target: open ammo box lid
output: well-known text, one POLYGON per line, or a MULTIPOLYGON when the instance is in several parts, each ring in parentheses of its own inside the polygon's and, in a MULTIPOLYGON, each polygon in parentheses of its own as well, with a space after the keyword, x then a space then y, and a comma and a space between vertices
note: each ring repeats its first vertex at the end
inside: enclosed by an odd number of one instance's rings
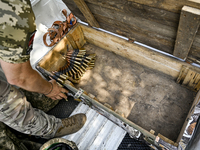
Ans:
POLYGON ((79 23, 54 47, 36 64, 49 71, 56 70, 61 63, 59 52, 66 50, 66 44, 72 49, 81 48, 85 49, 90 53, 97 53, 97 61, 95 64, 95 68, 87 73, 82 82, 74 87, 68 84, 65 86, 74 93, 77 93, 79 87, 96 97, 98 101, 83 93, 83 95, 87 97, 86 104, 99 111, 124 129, 135 138, 139 139, 143 139, 152 144, 151 147, 164 147, 170 149, 177 149, 180 144, 187 144, 193 133, 194 127, 200 112, 195 112, 198 110, 200 82, 200 68, 194 66, 193 63, 199 64, 200 60, 199 29, 200 9, 200 4, 193 1, 182 2, 174 0, 167 2, 142 1, 136 0, 129 1, 123 0, 112 1, 98 0, 78 0, 70 1, 62 0, 76 16, 83 21, 88 22, 91 27, 83 25, 79 23), (125 37, 129 38, 128 41, 98 30, 98 27, 125 37), (159 50, 172 56, 168 56, 137 44, 141 43, 159 50), (104 103, 108 104, 113 108, 110 109, 104 105, 104 103), (176 58, 172 57, 173 54, 176 58))

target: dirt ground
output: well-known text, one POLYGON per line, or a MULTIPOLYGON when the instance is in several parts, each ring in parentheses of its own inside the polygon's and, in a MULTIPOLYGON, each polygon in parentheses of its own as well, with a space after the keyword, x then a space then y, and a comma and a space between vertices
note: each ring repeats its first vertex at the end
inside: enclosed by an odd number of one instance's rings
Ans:
POLYGON ((80 84, 75 86, 82 88, 87 92, 92 94, 102 103, 109 103, 116 111, 116 109, 121 112, 130 120, 140 126, 149 131, 152 129, 158 133, 160 133, 170 139, 176 141, 185 119, 193 101, 196 93, 189 90, 176 83, 171 77, 164 74, 158 71, 154 70, 148 68, 138 64, 130 60, 95 46, 91 44, 86 44, 84 47, 88 53, 97 53, 97 58, 95 66, 92 70, 88 70, 84 75, 82 79, 80 84))

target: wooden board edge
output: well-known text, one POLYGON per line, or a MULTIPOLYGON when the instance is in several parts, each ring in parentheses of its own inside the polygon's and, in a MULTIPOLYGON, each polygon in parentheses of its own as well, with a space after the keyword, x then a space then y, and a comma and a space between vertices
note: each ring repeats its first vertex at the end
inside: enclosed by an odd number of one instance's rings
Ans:
POLYGON ((200 21, 200 10, 192 7, 186 6, 185 5, 182 9, 180 17, 180 19, 177 34, 174 50, 173 55, 184 60, 186 60, 188 56, 190 50, 194 40, 199 27, 200 21))
POLYGON ((183 125, 178 137, 176 143, 179 143, 183 135, 189 120, 191 116, 194 112, 195 106, 199 103, 200 99, 200 91, 199 91, 196 96, 194 101, 191 107, 191 109, 190 109, 188 114, 183 125))
POLYGON ((183 65, 190 68, 195 70, 196 72, 200 72, 200 68, 191 65, 174 58, 149 49, 145 47, 132 43, 128 42, 128 41, 110 34, 81 24, 80 26, 81 26, 85 39, 89 42, 100 47, 113 52, 127 58, 132 60, 135 62, 153 69, 157 70, 166 74, 169 75, 175 79, 177 79, 183 65))
POLYGON ((87 20, 90 25, 98 28, 100 27, 98 23, 88 7, 84 0, 74 0, 74 1, 79 9, 83 14, 84 16, 87 20))

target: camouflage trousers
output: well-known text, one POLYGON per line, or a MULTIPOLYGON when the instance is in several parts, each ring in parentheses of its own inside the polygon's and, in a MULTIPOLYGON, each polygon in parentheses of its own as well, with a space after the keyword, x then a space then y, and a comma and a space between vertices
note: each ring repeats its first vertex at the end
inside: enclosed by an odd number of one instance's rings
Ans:
MULTIPOLYGON (((31 104, 26 100, 30 98, 33 102, 35 100, 37 95, 37 103, 34 103, 35 107, 38 103, 40 108, 44 108, 45 103, 40 99, 45 98, 39 94, 38 95, 33 93, 32 97, 31 99, 31 94, 28 94, 30 92, 24 92, 28 95, 27 98, 23 92, 15 87, 8 84, 7 82, 0 80, 0 122, 2 122, 12 128, 18 131, 23 133, 42 137, 47 139, 52 138, 57 130, 61 125, 61 119, 59 119, 53 116, 49 115, 48 115, 43 111, 39 109, 35 108, 33 108, 31 104)), ((0 129, 0 146, 3 139, 4 141, 6 138, 4 135, 6 130, 0 129)), ((56 104, 53 104, 49 101, 49 104, 47 101, 47 106, 49 106, 45 108, 50 108, 54 106, 56 104)), ((50 100, 47 97, 46 100, 50 100)), ((46 112, 49 109, 45 109, 46 112)), ((6 141, 7 145, 9 142, 6 141)), ((10 146, 13 144, 9 144, 10 146)), ((0 127, 1 129, 1 124, 0 127)))

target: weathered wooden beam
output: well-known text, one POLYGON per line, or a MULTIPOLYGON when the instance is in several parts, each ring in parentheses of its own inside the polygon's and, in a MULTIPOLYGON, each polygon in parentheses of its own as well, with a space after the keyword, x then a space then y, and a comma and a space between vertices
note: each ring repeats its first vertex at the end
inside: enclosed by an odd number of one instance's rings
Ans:
MULTIPOLYGON (((160 50, 173 54, 173 49, 175 41, 177 28, 173 27, 172 27, 155 22, 149 19, 145 19, 141 16, 136 16, 127 11, 127 12, 118 11, 111 9, 99 6, 95 4, 87 3, 88 6, 99 23, 101 27, 102 28, 109 31, 129 38, 160 50)), ((177 25, 178 27, 178 22, 177 25)))
MULTIPOLYGON (((151 20, 152 21, 157 22, 164 25, 177 27, 178 25, 179 18, 179 14, 162 9, 157 8, 146 5, 141 4, 124 0, 85 0, 86 3, 89 8, 99 23, 99 21, 96 17, 94 11, 95 13, 93 6, 95 6, 95 5, 101 8, 106 8, 117 12, 126 13, 128 15, 135 17, 140 17, 151 20), (94 5, 91 5, 92 4, 94 5)), ((102 10, 98 10, 98 12, 100 11, 102 10)), ((108 14, 111 15, 113 14, 108 14)), ((103 11, 105 11, 104 9, 103 11)))
POLYGON ((88 22, 91 26, 99 28, 100 27, 98 23, 94 17, 90 10, 84 1, 85 0, 74 0, 74 1, 80 10, 83 14, 85 18, 86 18, 88 22))
POLYGON ((175 46, 173 54, 175 56, 185 60, 187 57, 193 42, 197 31, 199 27, 200 21, 200 10, 198 9, 187 6, 184 6, 182 9, 180 17, 179 25, 177 35, 175 46))
POLYGON ((127 58, 137 63, 159 71, 169 75, 177 79, 179 76, 182 66, 188 67, 193 70, 200 73, 200 69, 185 62, 180 61, 174 58, 172 58, 157 52, 155 52, 142 46, 132 43, 130 43, 127 41, 115 36, 109 34, 104 32, 99 31, 89 27, 82 25, 81 26, 82 30, 86 41, 102 48, 110 51, 127 58), (106 36, 106 41, 105 39, 106 36))
MULTIPOLYGON (((109 0, 111 1, 103 0, 84 0, 90 10, 101 27, 106 30, 116 33, 134 40, 152 47, 168 53, 173 54, 177 33, 178 25, 180 17, 181 10, 184 5, 190 6, 196 8, 200 8, 198 2, 200 2, 199 0, 163 0, 162 2, 158 1, 150 0, 147 1, 143 0, 109 0)), ((198 30, 191 48, 187 58, 187 61, 196 63, 200 64, 200 30, 198 30)), ((77 6, 74 1, 63 0, 73 13, 83 21, 87 22, 87 21, 77 6)))
POLYGON ((83 47, 83 46, 86 42, 86 40, 84 38, 83 32, 80 26, 78 26, 77 25, 76 30, 69 30, 71 31, 67 33, 70 34, 70 35, 72 39, 70 40, 72 40, 71 43, 73 41, 79 49, 83 47))
POLYGON ((134 2, 145 5, 158 8, 161 9, 167 10, 172 12, 179 13, 183 6, 187 5, 188 6, 200 9, 200 4, 199 0, 161 0, 163 1, 157 0, 158 1, 152 0, 126 0, 129 1, 134 2))
POLYGON ((74 40, 72 35, 71 34, 67 34, 66 36, 71 45, 72 45, 73 49, 77 49, 78 47, 75 41, 74 40))
POLYGON ((200 91, 199 91, 196 96, 191 107, 191 109, 190 109, 188 114, 183 125, 179 135, 176 142, 179 143, 181 139, 183 136, 185 130, 189 121, 190 121, 191 117, 191 115, 193 115, 195 110, 194 107, 199 103, 200 99, 200 91))

